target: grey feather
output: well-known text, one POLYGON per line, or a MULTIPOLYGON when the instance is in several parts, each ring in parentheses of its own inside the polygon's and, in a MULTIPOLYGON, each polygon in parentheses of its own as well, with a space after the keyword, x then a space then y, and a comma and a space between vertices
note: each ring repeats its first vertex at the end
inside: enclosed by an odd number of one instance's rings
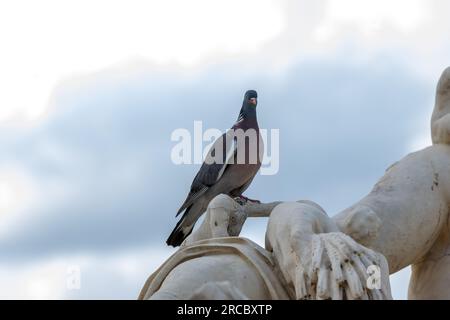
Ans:
POLYGON ((197 174, 192 182, 189 194, 183 204, 178 211, 177 216, 184 211, 183 215, 166 241, 168 245, 176 246, 180 245, 187 236, 191 233, 196 222, 201 215, 205 212, 210 201, 219 194, 227 194, 234 197, 239 196, 248 188, 261 165, 262 142, 256 117, 256 104, 250 105, 250 98, 257 98, 256 91, 251 90, 246 92, 241 110, 237 121, 234 126, 214 142, 197 174), (246 142, 240 144, 235 138, 235 129, 247 130, 248 129, 254 129, 257 133, 257 138, 258 154, 256 163, 237 163, 236 160, 240 150, 244 147, 246 158, 250 152, 245 147, 246 142))
POLYGON ((229 130, 215 141, 213 145, 208 152, 205 160, 193 181, 190 191, 185 201, 178 211, 176 215, 177 216, 184 210, 191 205, 221 178, 227 167, 234 158, 237 153, 237 145, 234 138, 232 140, 232 130, 229 130), (217 163, 213 159, 217 159, 216 155, 216 150, 222 149, 222 160, 217 163))

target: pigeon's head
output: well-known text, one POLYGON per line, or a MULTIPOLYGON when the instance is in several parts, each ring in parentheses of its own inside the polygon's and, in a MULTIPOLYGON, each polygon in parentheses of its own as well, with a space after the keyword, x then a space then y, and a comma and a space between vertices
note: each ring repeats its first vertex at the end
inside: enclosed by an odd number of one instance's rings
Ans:
POLYGON ((252 119, 256 118, 257 93, 255 90, 247 90, 244 96, 244 100, 239 114, 238 121, 240 121, 243 119, 252 119))
POLYGON ((244 103, 252 106, 256 107, 257 103, 257 92, 254 90, 249 90, 245 93, 244 98, 244 103))

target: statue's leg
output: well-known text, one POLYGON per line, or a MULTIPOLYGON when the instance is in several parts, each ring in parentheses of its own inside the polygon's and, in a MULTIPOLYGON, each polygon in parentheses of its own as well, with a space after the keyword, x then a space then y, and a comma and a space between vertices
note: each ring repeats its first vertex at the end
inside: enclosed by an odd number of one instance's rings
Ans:
POLYGON ((446 256, 442 256, 440 257, 436 257, 436 260, 428 260, 412 265, 412 272, 408 290, 408 300, 450 300, 450 275, 448 270, 450 269, 450 257, 446 256))
POLYGON ((190 298, 194 300, 245 300, 249 298, 242 293, 237 287, 233 285, 228 281, 224 281, 220 282, 209 282, 205 284, 195 291, 190 298))
POLYGON ((450 225, 446 224, 437 240, 427 255, 418 262, 412 265, 412 271, 408 294, 408 299, 443 299, 447 300, 450 299, 450 258, 449 254, 450 250, 450 225))
POLYGON ((168 275, 163 282, 159 290, 152 295, 149 299, 187 299, 196 298, 211 299, 242 298, 246 297, 250 299, 271 299, 264 282, 255 269, 239 256, 235 255, 216 255, 204 256, 186 261, 175 267, 168 275), (208 297, 209 293, 212 297, 208 297))

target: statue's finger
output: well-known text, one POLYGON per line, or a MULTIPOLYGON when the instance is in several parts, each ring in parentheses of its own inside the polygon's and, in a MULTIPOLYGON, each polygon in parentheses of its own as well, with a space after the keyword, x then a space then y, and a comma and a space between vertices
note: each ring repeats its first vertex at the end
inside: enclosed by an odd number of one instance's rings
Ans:
POLYGON ((341 256, 337 250, 332 246, 330 242, 326 241, 325 246, 330 263, 331 270, 333 277, 334 280, 339 284, 343 283, 345 279, 344 278, 341 267, 341 256))
POLYGON ((333 278, 331 274, 330 275, 329 282, 329 286, 331 290, 331 298, 334 300, 342 300, 343 298, 343 294, 344 290, 342 286, 333 278))
POLYGON ((361 280, 358 274, 350 263, 344 263, 343 267, 343 271, 346 281, 349 290, 347 292, 349 293, 348 298, 353 300, 358 299, 362 297, 364 293, 364 289, 361 283, 361 280))
POLYGON ((353 256, 351 260, 351 264, 352 264, 354 269, 358 275, 363 285, 363 287, 366 287, 366 283, 368 275, 367 273, 367 269, 364 264, 361 260, 359 256, 353 256))
POLYGON ((317 280, 318 273, 320 269, 323 264, 323 258, 324 247, 323 242, 319 236, 315 236, 317 237, 313 237, 312 246, 312 253, 311 272, 310 270, 311 278, 311 282, 316 283, 317 283, 318 279, 317 280))
POLYGON ((367 289, 364 289, 363 292, 362 297, 361 295, 360 300, 370 300, 369 295, 368 297, 367 289))
POLYGON ((379 268, 380 272, 378 276, 382 278, 378 280, 381 281, 379 289, 371 286, 367 286, 367 290, 369 295, 372 300, 392 299, 390 292, 390 288, 388 275, 388 271, 383 269, 388 267, 383 266, 383 261, 373 261, 378 259, 369 258, 363 253, 360 258, 366 268, 366 284, 370 276, 375 276, 368 273, 369 267, 374 266, 379 268))
POLYGON ((318 280, 316 290, 316 298, 322 300, 331 298, 330 276, 330 271, 325 267, 323 267, 319 269, 318 276, 318 280))
POLYGON ((355 251, 356 251, 355 242, 349 237, 343 234, 339 234, 339 236, 335 236, 331 242, 334 247, 341 253, 341 255, 348 257, 352 256, 355 251))
POLYGON ((378 253, 381 271, 381 291, 384 299, 389 300, 393 300, 391 292, 389 277, 389 269, 387 261, 383 255, 379 254, 378 253))
POLYGON ((382 287, 380 291, 381 291, 382 300, 393 300, 391 293, 391 291, 389 290, 386 291, 384 286, 382 284, 382 287))
POLYGON ((307 289, 305 276, 304 269, 301 267, 297 267, 295 270, 295 285, 294 283, 295 289, 296 299, 299 300, 308 298, 308 291, 307 289))
POLYGON ((376 261, 373 261, 373 259, 368 258, 366 254, 364 252, 359 255, 360 260, 364 265, 367 273, 368 266, 369 267, 373 265, 378 265, 376 261))
POLYGON ((369 290, 372 295, 372 300, 383 300, 383 296, 381 292, 381 289, 369 289, 369 290))

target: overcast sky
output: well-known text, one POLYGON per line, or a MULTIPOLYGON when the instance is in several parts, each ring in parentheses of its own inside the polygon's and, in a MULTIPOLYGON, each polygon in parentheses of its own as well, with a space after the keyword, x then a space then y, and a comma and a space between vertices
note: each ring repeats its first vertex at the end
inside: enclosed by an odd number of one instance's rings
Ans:
MULTIPOLYGON (((175 213, 185 197, 198 165, 173 165, 170 155, 174 142, 170 140, 171 133, 178 128, 193 130, 194 121, 202 120, 204 128, 226 129, 232 125, 238 114, 245 89, 257 89, 259 96, 258 117, 261 128, 280 129, 280 170, 275 176, 258 175, 245 195, 265 201, 308 199, 318 202, 330 216, 351 205, 366 194, 388 166, 408 153, 430 145, 429 122, 433 106, 435 85, 443 69, 450 64, 450 26, 448 1, 413 0, 245 1, 107 1, 17 1, 0 4, 0 71, 0 298, 114 298, 135 299, 145 280, 174 250, 165 246, 165 240, 176 223, 175 213), (81 289, 71 289, 66 286, 71 270, 81 270, 81 289)), ((266 219, 246 221, 243 234, 263 244, 266 219)), ((397 298, 406 298, 409 268, 392 276, 393 295, 397 298)))

